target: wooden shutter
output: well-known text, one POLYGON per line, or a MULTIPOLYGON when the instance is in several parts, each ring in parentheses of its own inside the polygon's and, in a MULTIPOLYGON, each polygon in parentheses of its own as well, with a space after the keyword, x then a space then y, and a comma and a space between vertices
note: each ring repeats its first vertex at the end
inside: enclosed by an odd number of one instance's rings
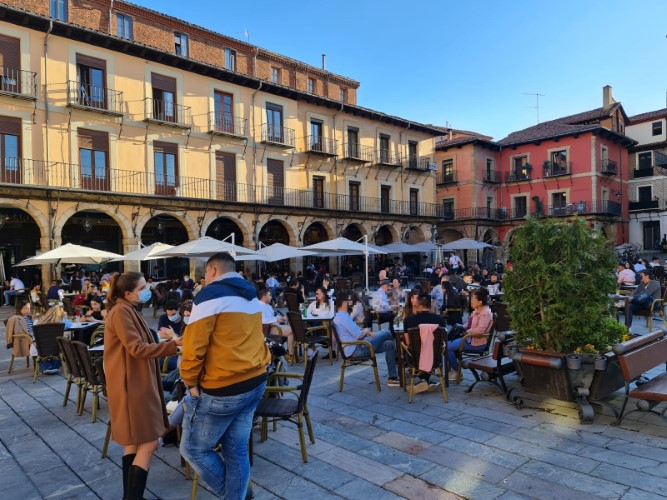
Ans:
POLYGON ((152 87, 161 90, 165 92, 170 92, 176 95, 176 79, 158 74, 152 72, 151 77, 152 87))
POLYGON ((0 34, 0 70, 4 67, 12 69, 21 69, 20 58, 20 40, 16 38, 11 38, 0 34))
POLYGON ((4 116, 0 116, 0 133, 10 135, 21 137, 22 127, 22 119, 18 118, 4 116))
POLYGON ((272 187, 284 188, 284 176, 283 161, 275 160, 271 159, 267 159, 267 186, 271 188, 272 187))
POLYGON ((76 62, 78 66, 80 64, 88 67, 98 69, 106 72, 106 61, 101 59, 96 58, 76 53, 76 62))
POLYGON ((168 154, 172 154, 176 156, 176 162, 178 159, 178 144, 174 143, 162 142, 158 141, 154 141, 153 146, 155 151, 161 151, 168 154))
POLYGON ((78 128, 77 132, 79 148, 91 149, 92 150, 108 152, 109 146, 108 133, 106 132, 78 128))
POLYGON ((218 152, 216 154, 216 178, 218 181, 229 182, 236 182, 236 156, 234 153, 218 152))

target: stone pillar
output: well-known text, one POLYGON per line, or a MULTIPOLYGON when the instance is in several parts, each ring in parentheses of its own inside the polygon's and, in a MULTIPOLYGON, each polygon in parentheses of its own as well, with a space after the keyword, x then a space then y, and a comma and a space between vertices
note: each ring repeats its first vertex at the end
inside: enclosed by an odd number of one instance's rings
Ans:
MULTIPOLYGON (((123 238, 122 242, 123 250, 123 255, 128 253, 139 249, 139 239, 133 237, 131 238, 123 238)), ((124 272, 133 271, 141 271, 140 263, 137 261, 123 261, 124 267, 124 272)))
MULTIPOLYGON (((59 278, 58 274, 58 270, 52 274, 52 264, 43 264, 41 267, 42 284, 42 288, 45 292, 50 285, 52 279, 56 279, 59 278)), ((46 237, 40 237, 40 250, 42 254, 48 252, 51 248, 51 242, 50 238, 46 237)))

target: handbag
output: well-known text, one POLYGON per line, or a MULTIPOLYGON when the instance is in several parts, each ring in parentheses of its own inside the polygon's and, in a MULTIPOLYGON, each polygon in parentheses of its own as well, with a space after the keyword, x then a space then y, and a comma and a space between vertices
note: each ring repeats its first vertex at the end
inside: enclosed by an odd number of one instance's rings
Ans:
POLYGON ((466 334, 466 329, 463 325, 459 324, 454 324, 448 333, 448 337, 447 339, 449 342, 453 341, 462 337, 466 334))

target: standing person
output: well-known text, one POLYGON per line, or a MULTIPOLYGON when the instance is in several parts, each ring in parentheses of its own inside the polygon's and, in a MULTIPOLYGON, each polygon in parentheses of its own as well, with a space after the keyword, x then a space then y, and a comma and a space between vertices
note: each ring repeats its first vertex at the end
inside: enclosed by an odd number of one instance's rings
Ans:
POLYGON ((205 269, 206 287, 198 294, 191 314, 180 367, 181 376, 187 388, 181 445, 181 453, 197 472, 199 476, 216 494, 229 500, 245 499, 250 473, 248 446, 254 412, 264 392, 271 355, 262 332, 262 314, 255 287, 235 272, 236 263, 228 253, 218 253, 208 259, 205 269), (221 453, 213 451, 220 441, 221 453))
POLYGON ((121 275, 116 273, 112 276, 107 301, 108 312, 105 323, 104 340, 105 351, 104 360, 113 441, 125 447, 122 460, 124 497, 129 500, 142 499, 146 484, 151 458, 157 446, 158 438, 163 435, 168 426, 159 368, 157 358, 176 354, 182 340, 172 333, 168 342, 156 343, 147 325, 135 306, 150 301, 151 293, 142 274, 137 272, 128 272, 121 275))
POLYGON ((449 264, 450 264, 449 268, 452 269, 457 273, 462 271, 464 266, 463 267, 463 263, 456 253, 452 252, 449 258, 449 264))

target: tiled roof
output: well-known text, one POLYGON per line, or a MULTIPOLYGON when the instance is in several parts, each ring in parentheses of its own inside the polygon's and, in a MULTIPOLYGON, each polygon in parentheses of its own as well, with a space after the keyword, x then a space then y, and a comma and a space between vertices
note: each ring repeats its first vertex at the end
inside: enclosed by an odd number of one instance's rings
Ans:
POLYGON ((436 143, 436 150, 446 150, 452 147, 460 147, 467 144, 479 143, 487 146, 493 149, 497 149, 498 145, 494 141, 487 140, 485 136, 466 136, 462 137, 457 137, 450 139, 441 140, 436 143))
POLYGON ((662 109, 643 113, 629 117, 630 124, 640 123, 641 122, 658 119, 659 118, 663 118, 667 117, 667 107, 662 109))

